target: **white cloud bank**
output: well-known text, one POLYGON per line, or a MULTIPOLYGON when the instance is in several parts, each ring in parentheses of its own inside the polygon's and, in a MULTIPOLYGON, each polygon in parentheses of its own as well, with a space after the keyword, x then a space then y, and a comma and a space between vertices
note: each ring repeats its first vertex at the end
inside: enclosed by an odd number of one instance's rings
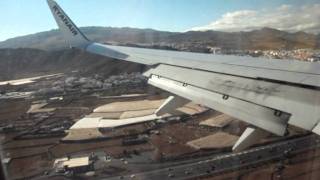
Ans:
POLYGON ((280 30, 292 32, 302 31, 310 33, 320 33, 320 4, 314 4, 298 7, 294 7, 290 5, 283 5, 279 7, 274 9, 262 10, 243 10, 231 12, 226 13, 219 19, 207 25, 193 28, 189 30, 198 31, 202 31, 211 30, 232 32, 239 31, 249 31, 265 27, 274 28, 280 30))

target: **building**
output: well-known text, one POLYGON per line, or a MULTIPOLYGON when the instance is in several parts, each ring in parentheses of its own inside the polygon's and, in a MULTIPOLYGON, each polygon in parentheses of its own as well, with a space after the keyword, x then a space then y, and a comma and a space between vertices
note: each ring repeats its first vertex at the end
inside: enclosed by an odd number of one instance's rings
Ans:
POLYGON ((56 170, 56 172, 64 172, 69 171, 75 173, 84 173, 88 171, 92 171, 94 169, 93 164, 93 163, 88 156, 85 157, 66 158, 64 158, 56 159, 54 163, 54 167, 56 170))

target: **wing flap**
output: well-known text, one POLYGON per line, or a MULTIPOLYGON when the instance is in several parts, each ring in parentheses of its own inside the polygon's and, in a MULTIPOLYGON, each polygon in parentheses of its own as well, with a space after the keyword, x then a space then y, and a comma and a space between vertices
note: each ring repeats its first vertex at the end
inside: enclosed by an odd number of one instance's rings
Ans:
POLYGON ((278 135, 284 135, 286 128, 286 120, 284 117, 274 116, 274 110, 266 107, 261 106, 241 100, 235 98, 229 97, 227 101, 223 98, 224 95, 193 86, 189 85, 176 81, 154 75, 149 78, 148 83, 155 86, 187 99, 189 99, 196 103, 201 104, 225 113, 229 115, 237 118, 260 128, 278 135))
POLYGON ((148 77, 152 74, 197 87, 213 92, 226 95, 237 99, 280 111, 291 115, 289 122, 291 124, 306 129, 310 130, 318 123, 320 115, 320 91, 312 89, 280 84, 281 83, 274 83, 253 79, 209 72, 161 64, 145 73, 148 77), (301 119, 306 119, 306 121, 301 121, 301 119))

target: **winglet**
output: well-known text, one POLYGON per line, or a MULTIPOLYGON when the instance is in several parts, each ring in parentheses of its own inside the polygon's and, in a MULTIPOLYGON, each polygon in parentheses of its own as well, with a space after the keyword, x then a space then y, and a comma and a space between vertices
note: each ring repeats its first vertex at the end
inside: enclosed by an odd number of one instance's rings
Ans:
POLYGON ((63 34, 66 40, 70 45, 72 47, 80 47, 84 48, 91 43, 90 41, 79 29, 71 20, 67 15, 61 8, 54 0, 47 0, 47 2, 52 13, 56 21, 59 28, 63 34))

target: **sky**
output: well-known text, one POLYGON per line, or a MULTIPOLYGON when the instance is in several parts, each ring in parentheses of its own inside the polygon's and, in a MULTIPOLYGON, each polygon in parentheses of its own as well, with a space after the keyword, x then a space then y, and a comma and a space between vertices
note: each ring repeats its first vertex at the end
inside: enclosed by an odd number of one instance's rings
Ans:
MULTIPOLYGON (((87 26, 130 27, 137 28, 150 28, 158 30, 178 32, 183 32, 191 30, 203 31, 208 30, 231 31, 248 31, 265 27, 270 27, 291 32, 302 31, 313 33, 320 33, 320 0, 215 0, 56 0, 58 3, 75 23, 78 27, 87 26)), ((57 27, 45 0, 0 0, 0 41, 19 36, 56 29, 57 27)))

